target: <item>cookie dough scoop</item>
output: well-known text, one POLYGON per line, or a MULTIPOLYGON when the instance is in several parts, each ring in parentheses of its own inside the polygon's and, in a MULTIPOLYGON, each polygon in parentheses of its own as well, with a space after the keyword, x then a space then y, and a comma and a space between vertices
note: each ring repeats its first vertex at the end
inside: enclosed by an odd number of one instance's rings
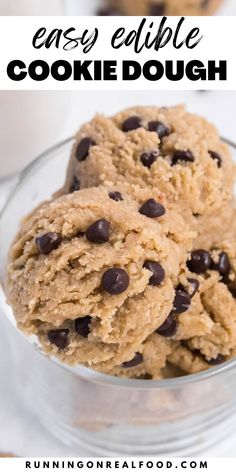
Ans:
MULTIPOLYGON (((36 334, 40 341, 44 351, 69 364, 82 364, 106 372, 120 372, 119 367, 126 367, 132 378, 132 368, 145 361, 145 353, 150 353, 152 348, 143 346, 143 342, 165 322, 173 308, 176 287, 181 269, 186 263, 188 251, 191 245, 188 232, 184 233, 185 224, 179 216, 179 225, 183 227, 182 242, 173 241, 166 232, 168 213, 162 204, 154 199, 142 205, 123 192, 121 197, 119 190, 101 187, 87 189, 72 193, 42 204, 24 220, 11 248, 9 259, 8 276, 8 298, 20 329, 29 334, 36 334)), ((139 369, 139 375, 146 374, 139 369)))
POLYGON ((119 186, 141 203, 152 197, 161 200, 166 209, 182 215, 189 227, 197 232, 199 245, 205 244, 205 234, 212 244, 219 242, 231 226, 233 215, 233 187, 235 176, 235 167, 228 146, 221 140, 215 127, 202 117, 187 112, 182 105, 168 108, 148 107, 135 107, 121 112, 110 118, 99 115, 80 129, 76 135, 63 192, 68 193, 81 188, 100 185, 119 186))

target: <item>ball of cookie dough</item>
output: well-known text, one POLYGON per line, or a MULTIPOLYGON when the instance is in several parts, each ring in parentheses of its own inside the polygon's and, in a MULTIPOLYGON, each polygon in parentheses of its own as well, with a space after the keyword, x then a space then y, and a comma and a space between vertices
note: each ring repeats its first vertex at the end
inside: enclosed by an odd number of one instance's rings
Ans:
POLYGON ((123 188, 132 195, 141 203, 151 197, 161 200, 166 208, 182 215, 187 223, 202 239, 207 232, 207 238, 213 243, 221 239, 222 232, 231 224, 233 208, 233 185, 235 174, 235 168, 228 148, 222 141, 214 126, 199 116, 188 113, 183 106, 169 108, 141 107, 126 110, 111 118, 98 115, 90 122, 83 126, 76 136, 68 171, 64 192, 68 193, 78 189, 103 184, 123 188))
POLYGON ((176 332, 172 338, 172 351, 167 361, 187 373, 194 373, 222 363, 235 355, 236 338, 236 249, 233 234, 231 241, 222 242, 218 248, 213 248, 209 251, 204 248, 192 251, 187 262, 188 272, 181 274, 180 283, 177 289, 191 294, 191 305, 187 311, 179 315, 177 320, 178 326, 176 332))
POLYGON ((143 380, 158 380, 164 378, 165 374, 164 371, 166 368, 168 356, 172 355, 172 342, 168 338, 161 336, 156 332, 147 337, 144 342, 140 344, 139 349, 131 359, 118 366, 114 367, 109 373, 116 376, 127 378, 133 378, 143 380))
POLYGON ((214 13, 222 2, 222 0, 182 0, 178 1, 174 0, 107 0, 108 5, 108 9, 104 10, 103 14, 110 15, 118 14, 127 15, 141 15, 160 16, 171 15, 175 16, 184 15, 198 15, 196 16, 205 15, 210 15, 214 13))
MULTIPOLYGON (((118 198, 118 191, 100 187, 87 189, 44 203, 25 219, 11 248, 8 275, 8 289, 9 297, 19 328, 27 332, 37 334, 45 351, 58 357, 65 362, 73 364, 81 363, 109 373, 116 367, 124 368, 132 377, 132 368, 146 361, 147 367, 151 361, 146 358, 146 353, 153 352, 152 343, 143 346, 144 341, 163 324, 173 308, 176 287, 182 267, 186 267, 186 259, 191 242, 187 236, 177 243, 168 236, 168 214, 163 205, 154 199, 145 202, 142 206, 123 192, 122 199, 118 198)), ((181 220, 179 216, 178 221, 181 226, 181 220)), ((141 375, 145 373, 139 369, 141 375)))

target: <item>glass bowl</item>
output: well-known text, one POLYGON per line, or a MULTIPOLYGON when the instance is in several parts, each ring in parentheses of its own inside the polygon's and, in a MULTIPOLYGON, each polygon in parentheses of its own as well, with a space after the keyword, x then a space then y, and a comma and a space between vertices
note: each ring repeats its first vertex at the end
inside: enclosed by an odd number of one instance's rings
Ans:
MULTIPOLYGON (((25 337, 15 328, 11 334, 11 347, 14 357, 16 377, 16 387, 24 400, 43 425, 55 436, 72 447, 76 454, 80 455, 81 446, 93 455, 100 456, 138 455, 185 456, 197 455, 233 432, 236 422, 236 358, 202 373, 160 381, 121 379, 93 371, 82 366, 71 367, 61 364, 57 359, 48 357, 41 353, 36 337, 25 337)), ((47 199, 62 186, 73 141, 71 137, 37 158, 21 175, 0 216, 0 232, 1 236, 0 255, 0 278, 1 282, 0 301, 0 309, 15 327, 15 321, 11 308, 7 305, 4 290, 4 277, 9 247, 17 231, 21 219, 42 201, 47 199)), ((236 146, 232 143, 228 143, 235 158, 236 158, 236 146)))

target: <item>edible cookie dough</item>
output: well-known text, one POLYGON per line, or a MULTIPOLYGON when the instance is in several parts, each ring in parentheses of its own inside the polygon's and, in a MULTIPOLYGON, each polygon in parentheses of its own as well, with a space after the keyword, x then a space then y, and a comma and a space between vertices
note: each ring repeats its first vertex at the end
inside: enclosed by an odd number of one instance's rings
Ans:
POLYGON ((183 233, 182 242, 175 242, 165 234, 169 217, 168 212, 159 216, 148 213, 143 214, 139 204, 124 194, 122 201, 109 189, 100 187, 79 191, 43 204, 24 221, 11 250, 9 269, 9 296, 19 327, 28 333, 33 333, 38 336, 45 351, 70 364, 80 363, 117 376, 144 379, 157 379, 197 372, 221 363, 235 355, 236 347, 236 250, 233 238, 208 251, 204 249, 190 250, 191 240, 189 232, 183 233))
POLYGON ((38 335, 45 351, 73 365, 80 363, 104 371, 129 376, 150 375, 157 378, 161 377, 161 368, 165 366, 166 358, 171 352, 170 343, 157 332, 174 309, 184 311, 189 307, 190 297, 187 293, 176 299, 176 290, 181 272, 185 270, 187 256, 192 244, 191 236, 180 216, 176 215, 175 225, 182 228, 181 242, 169 237, 169 220, 174 218, 158 200, 150 199, 141 205, 123 192, 121 200, 117 192, 101 187, 81 190, 43 204, 25 219, 11 249, 8 276, 9 301, 12 305, 19 328, 38 335), (142 363, 142 368, 135 369, 142 363))
POLYGON ((166 378, 198 372, 219 364, 236 355, 236 283, 235 204, 233 194, 235 169, 228 147, 222 142, 215 128, 204 119, 186 112, 183 106, 171 108, 135 108, 123 111, 111 119, 98 115, 77 133, 70 161, 65 185, 51 201, 44 203, 25 218, 10 251, 8 274, 8 294, 19 328, 28 333, 37 335, 45 352, 68 364, 80 364, 117 376, 146 380, 166 378))
POLYGON ((140 347, 139 352, 144 353, 143 362, 125 372, 123 368, 115 368, 112 373, 121 376, 127 375, 131 377, 152 379, 165 378, 186 374, 195 373, 217 365, 229 359, 235 355, 236 337, 236 281, 235 277, 236 261, 235 242, 233 240, 222 243, 220 247, 208 251, 204 249, 194 250, 189 254, 185 269, 179 276, 179 283, 175 288, 176 292, 174 308, 164 323, 154 334, 150 335, 140 347), (156 365, 160 365, 157 371, 156 365), (189 299, 185 298, 188 293, 189 299), (182 309, 184 304, 186 309, 182 309))
POLYGON ((6 458, 15 457, 11 454, 5 453, 6 454, 0 453, 0 458, 6 458))
POLYGON ((222 142, 215 127, 203 118, 187 112, 183 106, 167 108, 147 107, 132 108, 121 112, 110 119, 99 114, 89 123, 85 124, 77 134, 68 170, 67 179, 63 192, 67 193, 83 188, 102 184, 125 190, 141 203, 151 197, 161 200, 168 210, 180 213, 192 230, 198 232, 197 245, 206 244, 206 236, 211 245, 220 241, 231 224, 233 212, 233 185, 235 174, 235 168, 228 147, 222 142))
POLYGON ((214 13, 222 2, 222 0, 182 0, 178 1, 174 0, 107 0, 108 5, 108 9, 104 10, 103 14, 108 15, 116 15, 114 14, 145 16, 143 15, 158 16, 171 15, 175 16, 184 15, 198 15, 196 16, 205 15, 210 15, 214 13))
POLYGON ((213 248, 210 252, 202 249, 192 251, 187 262, 188 271, 181 280, 180 287, 187 287, 187 280, 193 277, 198 283, 195 286, 196 292, 192 299, 191 307, 184 313, 178 316, 178 329, 172 340, 178 341, 168 359, 173 364, 184 371, 189 373, 193 373, 203 369, 210 365, 217 365, 235 355, 236 337, 236 282, 235 277, 236 263, 235 242, 232 237, 232 241, 221 243, 221 247, 213 248))

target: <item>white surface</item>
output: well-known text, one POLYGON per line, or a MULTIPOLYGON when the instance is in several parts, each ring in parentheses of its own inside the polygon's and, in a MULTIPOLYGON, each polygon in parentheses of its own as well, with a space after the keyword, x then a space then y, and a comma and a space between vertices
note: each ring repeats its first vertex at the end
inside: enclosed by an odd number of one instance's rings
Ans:
MULTIPOLYGON (((165 93, 125 92, 119 93, 113 92, 97 94, 93 93, 73 94, 73 105, 69 114, 69 120, 62 134, 62 138, 72 134, 82 122, 92 117, 95 112, 113 113, 119 109, 137 104, 168 105, 183 102, 187 103, 189 110, 203 114, 216 123, 222 134, 230 139, 235 140, 235 122, 234 117, 236 106, 236 93, 208 92, 165 93)), ((0 451, 10 451, 22 456, 74 456, 75 452, 52 437, 40 426, 32 414, 19 399, 17 393, 17 385, 13 385, 16 374, 13 368, 6 332, 12 329, 5 320, 0 318, 1 341, 0 348, 0 451)), ((220 445, 216 449, 204 452, 206 456, 235 456, 235 448, 236 434, 220 445)), ((0 207, 5 199, 9 184, 0 184, 0 207)), ((75 451, 78 456, 86 455, 86 451, 75 451)), ((10 332, 11 336, 15 334, 10 332)))

